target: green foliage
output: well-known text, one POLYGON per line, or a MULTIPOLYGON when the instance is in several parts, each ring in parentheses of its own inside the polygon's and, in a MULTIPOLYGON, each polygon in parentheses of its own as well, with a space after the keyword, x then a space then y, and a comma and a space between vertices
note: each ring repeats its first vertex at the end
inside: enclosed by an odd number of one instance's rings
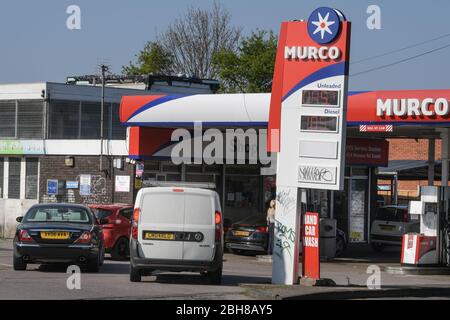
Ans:
POLYGON ((148 42, 143 49, 136 56, 137 60, 137 64, 133 64, 130 60, 129 66, 122 66, 122 73, 129 75, 152 74, 162 74, 169 75, 172 73, 173 65, 173 56, 159 44, 156 42, 148 42))
POLYGON ((222 50, 215 54, 213 58, 214 67, 218 70, 219 78, 221 82, 221 92, 230 93, 254 93, 271 92, 271 88, 277 47, 277 38, 272 31, 266 31, 258 30, 242 40, 237 52, 229 50, 222 50))

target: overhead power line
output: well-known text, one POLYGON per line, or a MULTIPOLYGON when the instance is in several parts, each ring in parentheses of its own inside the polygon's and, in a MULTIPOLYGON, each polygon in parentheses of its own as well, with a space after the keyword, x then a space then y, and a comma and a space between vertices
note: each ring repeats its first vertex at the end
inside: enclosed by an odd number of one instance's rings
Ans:
POLYGON ((445 38, 450 37, 450 33, 448 33, 435 38, 424 41, 410 45, 397 49, 380 54, 371 56, 360 60, 358 60, 351 62, 351 65, 359 64, 360 63, 373 60, 379 58, 410 49, 429 43, 445 38))
POLYGON ((396 65, 409 61, 413 60, 426 55, 445 49, 450 47, 450 43, 446 45, 429 51, 424 52, 420 54, 416 55, 403 59, 387 64, 359 72, 350 75, 353 77, 364 74, 383 69, 396 65))

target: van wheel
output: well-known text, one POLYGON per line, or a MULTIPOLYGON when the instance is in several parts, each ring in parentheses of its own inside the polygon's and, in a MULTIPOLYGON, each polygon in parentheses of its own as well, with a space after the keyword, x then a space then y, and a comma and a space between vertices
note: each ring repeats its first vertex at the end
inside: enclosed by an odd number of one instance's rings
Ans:
POLYGON ((114 260, 124 260, 128 258, 129 256, 129 243, 127 239, 125 238, 120 238, 116 243, 113 248, 111 252, 111 258, 114 260))
POLYGON ((16 271, 22 271, 26 270, 27 266, 27 262, 26 264, 21 257, 18 257, 14 256, 13 261, 13 269, 16 271))
POLYGON ((386 247, 382 244, 378 243, 371 243, 371 247, 374 251, 379 253, 382 252, 385 248, 386 247))
POLYGON ((133 282, 141 282, 141 272, 140 270, 135 268, 130 264, 130 281, 133 282))
POLYGON ((217 285, 221 284, 222 280, 222 266, 217 269, 213 271, 209 272, 208 273, 208 277, 211 284, 213 284, 217 285))

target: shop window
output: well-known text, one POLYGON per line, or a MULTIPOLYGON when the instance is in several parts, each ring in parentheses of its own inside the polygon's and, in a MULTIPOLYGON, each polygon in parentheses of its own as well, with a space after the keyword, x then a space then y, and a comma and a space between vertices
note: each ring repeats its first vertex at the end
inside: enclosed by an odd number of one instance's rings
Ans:
POLYGON ((189 182, 197 182, 214 183, 215 181, 215 177, 214 175, 202 174, 187 174, 186 177, 186 181, 189 182))
POLYGON ((19 139, 43 139, 43 117, 44 113, 43 102, 39 100, 32 101, 18 101, 17 122, 17 135, 19 139))
POLYGON ((260 185, 260 177, 240 175, 242 176, 226 176, 225 181, 225 217, 233 222, 239 221, 251 215, 263 212, 260 209, 260 199, 259 195, 260 185))
POLYGON ((166 177, 166 181, 174 182, 178 182, 181 181, 181 175, 179 174, 167 174, 166 177))
POLYGON ((26 161, 26 169, 25 192, 25 198, 28 199, 37 199, 38 179, 38 172, 39 162, 38 158, 27 158, 26 161))
POLYGON ((160 162, 156 161, 144 161, 144 170, 147 171, 160 171, 160 162))
POLYGON ((181 165, 174 165, 174 164, 170 162, 165 162, 167 163, 163 163, 162 168, 162 172, 166 173, 170 172, 171 173, 181 173, 181 165))
POLYGON ((362 168, 352 167, 351 169, 352 177, 358 176, 361 177, 367 177, 369 175, 369 171, 368 168, 362 168))
POLYGON ((4 184, 3 186, 4 178, 4 158, 0 158, 0 198, 3 198, 4 184))
POLYGON ((20 181, 21 163, 21 159, 19 158, 10 158, 8 159, 9 165, 8 188, 8 198, 11 199, 20 199, 20 181))
POLYGON ((0 138, 15 138, 16 136, 15 124, 16 114, 16 101, 2 101, 0 104, 0 138))
POLYGON ((203 167, 200 163, 200 165, 186 165, 186 172, 189 173, 202 173, 203 171, 203 167))
POLYGON ((258 165, 227 165, 226 168, 226 174, 247 175, 260 175, 260 166, 258 165))
POLYGON ((214 173, 221 174, 222 170, 222 166, 220 165, 205 165, 205 172, 210 173, 214 173))

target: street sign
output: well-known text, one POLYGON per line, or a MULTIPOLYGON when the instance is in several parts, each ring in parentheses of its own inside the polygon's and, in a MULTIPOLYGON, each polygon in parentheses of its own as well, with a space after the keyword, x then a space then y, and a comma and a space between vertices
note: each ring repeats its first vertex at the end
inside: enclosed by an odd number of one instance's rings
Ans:
POLYGON ((314 213, 308 212, 304 214, 303 225, 303 240, 302 238, 303 249, 302 253, 303 261, 302 265, 303 267, 303 277, 319 280, 320 278, 320 262, 319 241, 320 237, 319 226, 319 213, 314 213))

